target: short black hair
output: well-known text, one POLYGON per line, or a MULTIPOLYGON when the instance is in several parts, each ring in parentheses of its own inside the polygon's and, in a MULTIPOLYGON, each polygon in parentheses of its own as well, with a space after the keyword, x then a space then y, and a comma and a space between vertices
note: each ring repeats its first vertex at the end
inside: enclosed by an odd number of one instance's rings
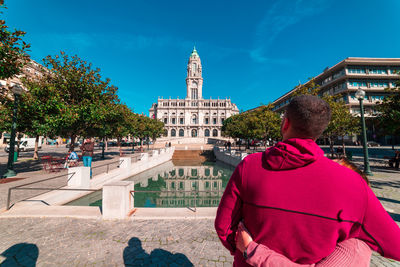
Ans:
POLYGON ((304 137, 316 139, 321 135, 327 126, 331 118, 331 110, 329 105, 327 102, 316 96, 308 95, 301 95, 293 98, 287 107, 285 114, 288 119, 292 125, 293 129, 300 137, 304 137))

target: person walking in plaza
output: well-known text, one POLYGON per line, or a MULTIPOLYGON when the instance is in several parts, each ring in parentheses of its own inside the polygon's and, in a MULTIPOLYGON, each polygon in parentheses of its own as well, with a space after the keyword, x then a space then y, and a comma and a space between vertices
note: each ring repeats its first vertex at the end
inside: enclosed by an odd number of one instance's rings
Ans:
POLYGON ((400 260, 400 229, 384 209, 377 198, 359 174, 324 157, 324 151, 314 142, 322 133, 330 121, 330 108, 326 102, 315 96, 298 96, 293 98, 287 107, 281 125, 282 141, 262 152, 249 155, 237 166, 230 179, 220 202, 215 221, 215 229, 222 243, 234 256, 234 266, 249 266, 246 262, 247 255, 236 248, 235 237, 239 222, 242 221, 255 241, 283 255, 293 262, 304 264, 314 264, 331 254, 339 242, 354 238, 364 241, 370 248, 389 258, 400 260))
POLYGON ((92 171, 91 166, 94 149, 94 144, 89 137, 84 142, 80 148, 82 151, 82 157, 83 163, 85 167, 90 167, 90 178, 92 178, 92 171))

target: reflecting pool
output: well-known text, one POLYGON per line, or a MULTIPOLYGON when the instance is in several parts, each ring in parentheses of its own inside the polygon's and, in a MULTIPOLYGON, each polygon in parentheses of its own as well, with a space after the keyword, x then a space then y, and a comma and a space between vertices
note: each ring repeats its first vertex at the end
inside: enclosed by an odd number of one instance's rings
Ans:
MULTIPOLYGON (((136 207, 156 207, 160 208, 171 207, 217 207, 220 201, 221 197, 234 168, 219 162, 206 162, 200 166, 175 166, 171 161, 126 179, 126 181, 134 181, 135 185, 134 202, 136 207)), ((102 189, 86 196, 71 202, 65 205, 80 206, 102 206, 102 189)))

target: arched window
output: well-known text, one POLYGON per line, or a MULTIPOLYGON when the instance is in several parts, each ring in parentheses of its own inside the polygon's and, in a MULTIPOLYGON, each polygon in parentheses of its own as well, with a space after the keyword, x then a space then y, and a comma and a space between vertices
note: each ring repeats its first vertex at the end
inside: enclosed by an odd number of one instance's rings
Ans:
POLYGON ((210 136, 210 131, 211 130, 207 129, 205 131, 205 136, 208 137, 210 136))
POLYGON ((215 129, 212 131, 213 137, 217 137, 218 135, 218 131, 219 130, 215 129))
POLYGON ((194 115, 192 117, 192 122, 193 124, 197 124, 197 117, 198 116, 194 115))
POLYGON ((173 129, 171 131, 171 136, 174 137, 176 136, 176 131, 177 130, 173 129))
POLYGON ((191 136, 193 137, 197 137, 197 130, 195 129, 194 128, 191 132, 191 136))
POLYGON ((181 129, 179 131, 179 136, 182 137, 184 136, 184 131, 185 130, 181 129))

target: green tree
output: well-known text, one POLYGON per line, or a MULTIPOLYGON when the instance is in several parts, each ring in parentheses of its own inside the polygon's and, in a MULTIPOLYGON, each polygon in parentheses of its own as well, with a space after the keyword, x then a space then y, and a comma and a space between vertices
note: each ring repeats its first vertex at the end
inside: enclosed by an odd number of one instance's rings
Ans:
POLYGON ((343 100, 339 98, 341 96, 336 96, 324 95, 322 98, 328 103, 331 109, 331 119, 328 125, 323 134, 329 141, 330 146, 331 154, 333 153, 333 142, 335 137, 341 137, 342 143, 343 153, 345 153, 345 146, 344 137, 347 135, 351 135, 360 132, 360 126, 359 119, 351 114, 348 108, 343 100))
POLYGON ((272 105, 265 105, 256 109, 246 112, 235 115, 231 117, 224 121, 223 125, 222 130, 223 135, 247 140, 247 146, 249 146, 249 140, 253 139, 257 139, 266 141, 268 139, 275 139, 279 138, 280 134, 280 124, 281 120, 278 114, 272 111, 272 105))
POLYGON ((164 124, 163 122, 156 119, 151 119, 151 117, 149 122, 150 126, 150 135, 153 142, 153 148, 157 138, 161 137, 164 133, 164 124))
POLYGON ((59 55, 53 56, 48 56, 43 60, 45 65, 51 71, 46 73, 45 80, 56 89, 62 97, 63 104, 65 108, 61 114, 58 127, 58 135, 71 138, 71 150, 74 149, 73 144, 77 135, 87 137, 99 136, 99 131, 107 122, 110 111, 119 101, 117 94, 117 88, 110 85, 110 79, 103 80, 100 74, 100 69, 93 69, 91 64, 81 59, 77 56, 69 56, 63 52, 59 55))
MULTIPOLYGON (((27 52, 31 46, 22 40, 26 32, 19 30, 10 31, 4 20, 0 20, 0 79, 7 79, 12 77, 21 73, 23 67, 29 60, 29 56, 27 52)), ((1 3, 0 9, 4 8, 1 3)), ((0 14, 2 14, 1 10, 0 14)))
POLYGON ((23 94, 20 98, 18 122, 17 130, 31 136, 36 138, 34 155, 33 158, 38 160, 38 146, 39 136, 54 137, 57 135, 57 131, 61 114, 65 108, 63 104, 62 97, 57 90, 57 89, 46 83, 42 80, 24 80, 24 84, 27 89, 27 92, 23 94))
MULTIPOLYGON (((24 42, 23 38, 26 33, 19 30, 10 31, 4 20, 0 20, 0 79, 5 80, 21 73, 23 67, 29 59, 29 55, 27 53, 30 47, 30 45, 24 42)), ((6 87, 0 86, 0 132, 9 132, 11 128, 12 107, 13 103, 10 98, 8 88, 6 87)), ((3 0, 0 3, 0 15, 3 13, 1 9, 5 8, 3 0)))
MULTIPOLYGON (((387 134, 393 136, 400 135, 400 81, 398 81, 396 88, 391 88, 385 89, 388 94, 384 98, 382 102, 377 105, 377 110, 380 112, 378 116, 378 121, 381 128, 387 134)), ((394 149, 394 138, 392 138, 392 149, 394 149)))

